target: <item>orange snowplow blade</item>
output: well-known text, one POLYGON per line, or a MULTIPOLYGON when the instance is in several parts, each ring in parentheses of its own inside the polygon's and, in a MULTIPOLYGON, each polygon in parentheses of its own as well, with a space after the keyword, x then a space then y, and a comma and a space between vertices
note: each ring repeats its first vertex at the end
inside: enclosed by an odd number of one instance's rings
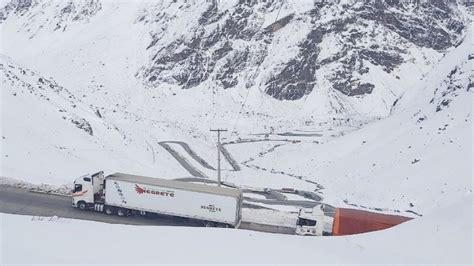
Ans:
POLYGON ((347 235, 356 234, 380 230, 392 227, 399 224, 412 219, 412 218, 401 216, 376 213, 362 210, 341 208, 336 208, 336 210, 333 224, 332 235, 347 235))

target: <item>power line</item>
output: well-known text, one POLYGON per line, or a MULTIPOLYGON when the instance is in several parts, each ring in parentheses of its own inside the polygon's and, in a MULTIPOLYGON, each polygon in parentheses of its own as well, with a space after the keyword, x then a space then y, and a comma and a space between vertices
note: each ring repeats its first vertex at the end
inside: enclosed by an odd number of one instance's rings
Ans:
MULTIPOLYGON (((231 132, 231 137, 233 136, 236 131, 235 131, 242 112, 244 108, 248 97, 250 92, 251 87, 249 87, 247 91, 247 93, 243 103, 242 104, 241 108, 238 114, 238 116, 235 123, 233 128, 231 132)), ((260 66, 258 66, 257 71, 259 67, 260 66)))
MULTIPOLYGON (((247 91, 246 95, 239 112, 235 123, 231 132, 231 137, 235 134, 237 125, 243 110, 245 106, 250 92, 251 86, 250 86, 247 91)), ((276 17, 275 19, 275 23, 277 21, 284 2, 282 1, 276 17)), ((260 67, 261 64, 259 64, 255 72, 257 74, 260 67)), ((263 23, 262 23, 259 30, 261 30, 263 23)))
POLYGON ((283 6, 283 0, 282 3, 276 17, 275 22, 277 21, 281 10, 283 6))

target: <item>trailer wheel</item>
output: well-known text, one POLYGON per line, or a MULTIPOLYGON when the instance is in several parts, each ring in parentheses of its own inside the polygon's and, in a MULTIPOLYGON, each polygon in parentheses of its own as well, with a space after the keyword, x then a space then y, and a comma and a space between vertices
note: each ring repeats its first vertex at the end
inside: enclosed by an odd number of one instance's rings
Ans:
POLYGON ((228 228, 231 226, 229 224, 219 223, 218 224, 217 222, 216 227, 224 228, 228 228))
POLYGON ((125 209, 121 208, 120 207, 117 211, 117 215, 121 217, 123 217, 127 215, 127 211, 125 209))
POLYGON ((83 201, 81 201, 77 203, 78 208, 81 210, 86 210, 87 206, 85 202, 83 201))
POLYGON ((113 215, 114 213, 114 211, 112 207, 106 206, 105 209, 105 213, 108 215, 113 215))

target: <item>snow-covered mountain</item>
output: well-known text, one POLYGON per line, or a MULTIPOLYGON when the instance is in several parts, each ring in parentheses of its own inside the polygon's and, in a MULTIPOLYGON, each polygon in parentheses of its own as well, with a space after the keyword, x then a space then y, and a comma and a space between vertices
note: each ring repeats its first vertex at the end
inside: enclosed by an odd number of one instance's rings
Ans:
POLYGON ((339 201, 338 205, 351 204, 369 209, 391 208, 418 211, 422 213, 433 211, 454 201, 465 195, 472 195, 473 159, 472 149, 473 145, 472 110, 474 95, 473 59, 468 59, 473 47, 472 34, 467 41, 451 52, 422 80, 417 83, 414 90, 407 91, 394 107, 391 117, 373 123, 361 129, 324 143, 302 143, 284 147, 254 162, 262 167, 274 167, 274 161, 279 161, 278 170, 312 177, 325 186, 326 201, 339 201))
POLYGON ((212 109, 193 106, 193 110, 186 114, 201 118, 207 114, 218 113, 222 121, 236 120, 237 113, 249 118, 252 129, 263 123, 272 124, 274 120, 283 120, 286 127, 299 126, 304 122, 354 117, 371 119, 388 115, 392 105, 403 92, 430 70, 446 51, 462 41, 465 36, 466 18, 458 4, 442 1, 431 1, 423 4, 386 1, 365 4, 360 1, 339 1, 332 3, 319 3, 311 0, 301 1, 138 1, 122 2, 93 0, 81 1, 50 1, 16 0, 9 3, 0 11, 4 38, 3 52, 22 64, 54 77, 63 85, 86 95, 100 98, 97 104, 105 101, 103 91, 114 91, 122 98, 142 89, 152 90, 158 99, 155 105, 165 105, 170 101, 178 103, 192 94, 206 95, 198 99, 199 105, 212 105, 212 109), (261 114, 257 121, 251 121, 256 114, 261 114), (164 96, 177 96, 171 100, 164 96))

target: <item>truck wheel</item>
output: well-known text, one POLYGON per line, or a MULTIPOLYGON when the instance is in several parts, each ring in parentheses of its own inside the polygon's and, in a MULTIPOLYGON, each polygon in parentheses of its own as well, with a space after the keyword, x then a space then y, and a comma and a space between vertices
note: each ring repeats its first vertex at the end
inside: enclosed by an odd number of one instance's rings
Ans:
POLYGON ((77 203, 78 208, 81 210, 86 210, 87 206, 85 202, 83 201, 81 201, 77 203))
POLYGON ((117 211, 117 215, 121 217, 123 217, 127 215, 127 211, 125 209, 119 208, 117 211))
POLYGON ((114 213, 114 211, 112 207, 106 206, 105 209, 105 213, 108 215, 113 215, 114 213))
POLYGON ((209 221, 208 221, 204 223, 204 226, 207 227, 215 227, 215 224, 213 222, 209 221))
POLYGON ((220 223, 215 223, 215 227, 219 228, 223 228, 224 226, 224 224, 220 223))

